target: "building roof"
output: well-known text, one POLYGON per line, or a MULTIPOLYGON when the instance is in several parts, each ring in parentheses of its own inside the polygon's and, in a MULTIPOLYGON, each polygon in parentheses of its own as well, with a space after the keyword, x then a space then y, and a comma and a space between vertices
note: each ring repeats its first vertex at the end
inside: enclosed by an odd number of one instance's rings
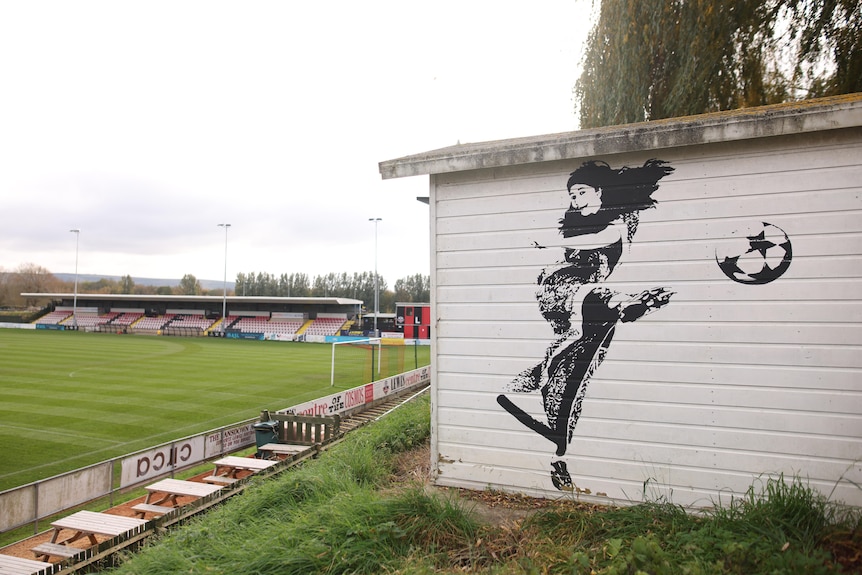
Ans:
MULTIPOLYGON (((231 296, 189 295, 150 295, 128 294, 83 294, 79 293, 76 297, 79 302, 99 300, 155 302, 168 303, 216 303, 221 304, 225 301, 234 304, 248 303, 281 304, 354 305, 362 305, 362 300, 348 298, 326 297, 281 297, 259 296, 231 296)), ((75 297, 74 293, 22 293, 21 296, 28 298, 67 299, 75 297)))
POLYGON ((378 163, 382 179, 455 172, 646 150, 656 150, 669 148, 862 126, 862 93, 852 94, 804 101, 606 127, 554 134, 458 145, 378 163), (836 112, 842 112, 840 123, 836 119, 836 112))

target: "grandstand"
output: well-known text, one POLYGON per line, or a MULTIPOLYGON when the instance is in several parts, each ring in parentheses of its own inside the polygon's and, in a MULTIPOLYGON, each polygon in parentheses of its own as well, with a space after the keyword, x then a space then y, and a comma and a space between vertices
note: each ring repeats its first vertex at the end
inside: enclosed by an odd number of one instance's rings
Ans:
MULTIPOLYGON (((367 337, 373 334, 373 314, 362 314, 362 301, 348 298, 209 296, 140 295, 132 294, 104 294, 28 293, 23 296, 44 300, 45 314, 33 322, 38 329, 75 329, 90 331, 180 336, 220 336, 247 339, 260 339, 324 341, 335 336, 367 337), (222 318, 223 307, 227 308, 227 317, 222 318)), ((413 316, 408 314, 407 321, 395 322, 395 314, 378 314, 377 328, 386 337, 428 339, 428 328, 422 327, 422 332, 413 333, 413 316), (407 336, 405 325, 411 326, 411 335, 407 336)), ((418 309, 429 304, 411 304, 418 309)))
POLYGON ((221 296, 170 296, 119 294, 77 294, 53 293, 49 294, 31 294, 33 298, 45 299, 46 314, 34 322, 40 328, 66 329, 73 328, 90 331, 117 331, 125 333, 146 333, 166 335, 219 335, 278 339, 321 338, 337 335, 361 316, 362 304, 360 300, 341 298, 302 298, 221 296), (227 317, 221 318, 223 306, 227 307, 227 317))

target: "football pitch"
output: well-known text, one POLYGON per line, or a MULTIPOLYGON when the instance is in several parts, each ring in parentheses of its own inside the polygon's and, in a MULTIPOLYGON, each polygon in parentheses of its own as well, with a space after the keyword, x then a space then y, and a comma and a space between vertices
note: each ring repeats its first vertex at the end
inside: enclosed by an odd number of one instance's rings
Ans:
MULTIPOLYGON (((366 350, 346 373, 339 368, 349 366, 336 355, 336 385, 330 388, 332 345, 326 344, 236 340, 217 338, 181 338, 32 330, 0 329, 0 491, 179 438, 258 416, 262 409, 281 409, 371 381, 370 353, 366 350)), ((381 378, 429 364, 430 349, 426 346, 384 347, 381 378)))

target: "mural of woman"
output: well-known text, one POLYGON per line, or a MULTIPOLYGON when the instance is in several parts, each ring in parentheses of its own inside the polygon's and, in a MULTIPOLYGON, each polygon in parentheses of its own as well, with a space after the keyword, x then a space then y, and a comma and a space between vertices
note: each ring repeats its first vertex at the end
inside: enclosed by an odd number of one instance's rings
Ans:
POLYGON ((552 484, 559 490, 573 490, 572 480, 563 459, 579 417, 588 381, 604 358, 618 322, 631 322, 666 305, 673 293, 667 288, 658 287, 635 294, 618 293, 602 285, 618 265, 625 246, 631 243, 637 230, 641 212, 657 205, 652 195, 658 188, 658 181, 674 171, 666 162, 652 159, 639 167, 614 169, 604 162, 588 161, 571 173, 567 183, 570 205, 561 219, 557 235, 563 239, 551 245, 533 244, 538 248, 562 248, 562 260, 544 268, 538 276, 537 298, 541 314, 550 323, 557 338, 548 347, 543 361, 519 374, 507 387, 507 392, 524 393, 540 390, 547 423, 538 421, 502 394, 497 397, 498 404, 529 428, 551 441, 556 447, 551 474, 552 484))

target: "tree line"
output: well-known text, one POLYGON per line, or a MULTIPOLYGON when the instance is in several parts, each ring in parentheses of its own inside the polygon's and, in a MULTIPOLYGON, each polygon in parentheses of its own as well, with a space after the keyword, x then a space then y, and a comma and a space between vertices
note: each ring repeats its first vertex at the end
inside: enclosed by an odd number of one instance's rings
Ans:
MULTIPOLYGON (((228 295, 283 297, 336 297, 363 300, 367 311, 373 311, 375 288, 375 272, 349 273, 330 273, 314 277, 303 273, 284 273, 277 276, 266 272, 237 273, 234 290, 228 290, 228 295)), ((13 271, 6 271, 0 266, 0 307, 19 308, 36 307, 41 303, 38 298, 23 298, 20 293, 46 293, 73 292, 75 281, 63 281, 44 267, 29 263, 20 266, 13 271)), ((102 278, 97 281, 78 281, 77 293, 96 294, 183 295, 200 295, 223 296, 223 288, 205 290, 198 279, 192 274, 185 274, 176 285, 157 286, 137 284, 130 275, 123 276, 118 280, 102 278)), ((430 279, 429 275, 415 274, 397 280, 391 290, 384 278, 377 275, 380 312, 395 312, 395 302, 430 302, 430 279)))
MULTIPOLYGON (((234 291, 236 295, 282 297, 336 297, 362 300, 369 311, 373 310, 375 291, 375 272, 347 273, 331 273, 312 277, 303 273, 284 273, 277 276, 266 272, 237 273, 234 291)), ((379 304, 381 312, 395 312, 395 302, 428 302, 430 298, 430 279, 429 275, 415 274, 397 280, 391 290, 387 284, 386 280, 378 274, 376 287, 379 291, 379 304)))

